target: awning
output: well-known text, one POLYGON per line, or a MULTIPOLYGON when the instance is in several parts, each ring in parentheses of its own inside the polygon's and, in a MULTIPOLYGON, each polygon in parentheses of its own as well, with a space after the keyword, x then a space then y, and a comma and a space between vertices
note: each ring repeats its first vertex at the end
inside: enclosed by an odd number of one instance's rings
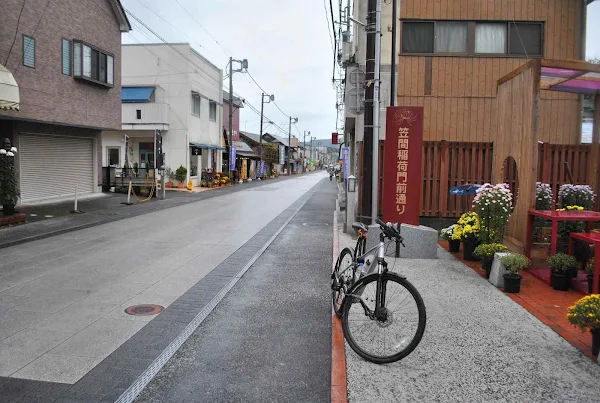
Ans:
POLYGON ((13 74, 2 65, 0 65, 0 110, 19 110, 20 101, 19 92, 19 88, 13 76, 13 74))
POLYGON ((226 148, 222 146, 211 145, 202 143, 193 142, 189 142, 189 145, 193 148, 217 150, 226 150, 226 148))
POLYGON ((152 95, 154 91, 155 87, 122 87, 122 103, 135 103, 150 102, 152 95))

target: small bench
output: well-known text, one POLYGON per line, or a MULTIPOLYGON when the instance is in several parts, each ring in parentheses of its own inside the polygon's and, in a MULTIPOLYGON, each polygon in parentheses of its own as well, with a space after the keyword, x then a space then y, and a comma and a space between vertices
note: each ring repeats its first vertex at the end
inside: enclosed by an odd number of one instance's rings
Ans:
POLYGON ((569 254, 572 255, 573 253, 574 240, 580 240, 589 244, 594 244, 594 263, 595 263, 593 276, 592 291, 593 294, 598 294, 598 281, 600 273, 600 233, 596 232, 589 232, 587 233, 571 233, 569 240, 569 254))

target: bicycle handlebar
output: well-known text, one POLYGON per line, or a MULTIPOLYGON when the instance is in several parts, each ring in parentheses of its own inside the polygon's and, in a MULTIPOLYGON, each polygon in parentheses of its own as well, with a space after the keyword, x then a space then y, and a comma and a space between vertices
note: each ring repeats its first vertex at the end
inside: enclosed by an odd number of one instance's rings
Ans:
POLYGON ((381 220, 379 218, 375 218, 375 222, 380 226, 383 232, 386 237, 392 239, 396 239, 401 243, 403 242, 403 238, 400 234, 400 233, 394 226, 386 224, 381 220))

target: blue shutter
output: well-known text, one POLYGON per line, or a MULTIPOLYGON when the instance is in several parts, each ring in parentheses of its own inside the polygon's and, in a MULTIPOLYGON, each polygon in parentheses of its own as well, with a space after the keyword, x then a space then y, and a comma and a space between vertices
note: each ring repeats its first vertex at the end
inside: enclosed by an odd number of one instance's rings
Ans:
POLYGON ((27 36, 23 36, 23 63, 25 66, 35 68, 35 39, 27 36))
POLYGON ((66 39, 62 39, 62 74, 67 75, 71 75, 71 41, 66 39))

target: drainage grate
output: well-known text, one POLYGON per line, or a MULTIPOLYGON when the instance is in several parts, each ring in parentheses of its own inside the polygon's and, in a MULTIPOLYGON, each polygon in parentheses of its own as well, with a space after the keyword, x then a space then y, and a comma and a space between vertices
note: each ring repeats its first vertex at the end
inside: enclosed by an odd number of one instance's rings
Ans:
POLYGON ((164 310, 164 307, 159 305, 147 304, 145 305, 136 305, 129 307, 125 309, 125 313, 136 316, 141 316, 154 315, 158 314, 164 310))

